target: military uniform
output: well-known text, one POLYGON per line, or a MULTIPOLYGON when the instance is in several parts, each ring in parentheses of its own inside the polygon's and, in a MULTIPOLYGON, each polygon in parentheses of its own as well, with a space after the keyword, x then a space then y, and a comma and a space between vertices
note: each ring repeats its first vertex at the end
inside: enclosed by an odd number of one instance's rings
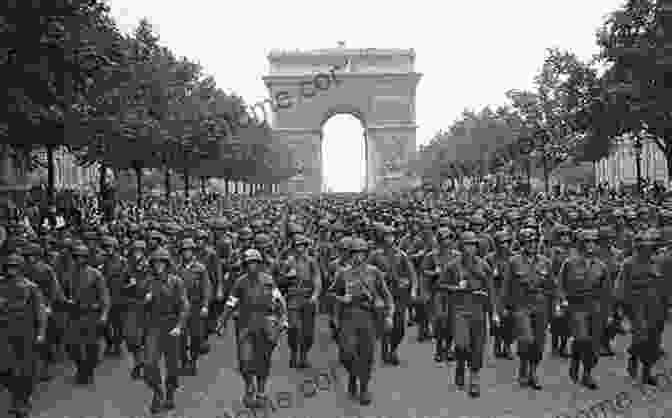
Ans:
POLYGON ((69 353, 77 368, 77 382, 81 384, 92 384, 94 379, 94 372, 99 360, 99 337, 107 319, 111 303, 109 291, 105 280, 101 272, 87 264, 89 249, 82 245, 76 245, 72 254, 78 258, 73 269, 68 275, 63 284, 65 293, 70 300, 69 324, 66 338, 69 345, 69 353))
MULTIPOLYGON (((393 298, 387 287, 382 271, 373 266, 363 263, 339 270, 330 291, 338 301, 338 331, 339 359, 349 374, 348 390, 351 397, 359 397, 360 404, 371 404, 371 394, 368 388, 371 377, 374 362, 376 338, 380 331, 381 316, 385 316, 387 325, 391 325, 393 312, 395 308, 393 298)), ((355 239, 351 246, 351 251, 365 254, 368 246, 363 239, 355 239)))
POLYGON ((454 323, 453 327, 455 335, 455 351, 457 363, 455 379, 456 384, 460 387, 464 385, 464 375, 466 365, 470 370, 470 377, 469 394, 475 397, 480 395, 479 373, 483 366, 486 337, 486 320, 488 312, 493 312, 498 316, 497 300, 490 266, 481 258, 477 256, 480 240, 473 232, 466 231, 462 234, 461 241, 463 246, 476 245, 476 252, 470 255, 464 252, 446 267, 446 272, 437 285, 444 285, 448 291, 452 293, 451 300, 454 311, 453 317, 454 323))
POLYGON ((444 228, 438 230, 439 239, 442 246, 426 255, 421 266, 423 278, 420 287, 420 295, 426 295, 432 308, 431 317, 433 321, 434 335, 436 344, 434 357, 437 362, 452 360, 451 348, 454 332, 454 312, 450 290, 440 285, 447 271, 447 267, 461 254, 446 245, 456 237, 449 228, 444 228))
POLYGON ((642 366, 642 382, 655 385, 655 380, 651 375, 651 368, 658 359, 659 355, 660 321, 664 320, 664 312, 660 296, 665 288, 662 266, 652 260, 653 250, 644 251, 642 247, 652 247, 657 244, 658 238, 654 230, 638 233, 635 243, 635 254, 627 258, 624 262, 617 281, 616 292, 625 307, 625 312, 631 324, 632 341, 628 351, 630 355, 628 362, 627 369, 632 378, 636 379, 638 375, 640 362, 642 366))
POLYGON ((48 321, 46 336, 46 343, 42 345, 40 351, 42 363, 42 378, 46 380, 50 379, 48 366, 56 361, 56 357, 61 353, 63 338, 66 327, 66 299, 61 285, 53 268, 43 260, 39 258, 44 252, 38 244, 31 244, 25 248, 23 252, 28 261, 25 265, 24 272, 28 280, 38 285, 44 297, 45 307, 47 313, 48 321))
MULTIPOLYGON (((496 250, 489 254, 486 259, 493 273, 493 279, 495 290, 500 300, 503 290, 504 274, 507 269, 507 265, 511 257, 510 248, 512 236, 507 231, 500 231, 495 234, 496 250)), ((494 338, 493 350, 496 358, 501 358, 512 359, 511 346, 514 340, 514 322, 511 314, 512 306, 502 306, 503 312, 500 318, 501 320, 499 324, 493 324, 491 331, 494 338)))
POLYGON ((502 303, 511 306, 515 325, 515 331, 520 362, 519 369, 519 381, 522 386, 528 386, 538 390, 542 389, 536 373, 537 368, 543 357, 545 347, 549 308, 549 291, 554 288, 554 279, 552 275, 551 260, 540 254, 536 253, 536 232, 527 228, 520 231, 518 238, 522 248, 522 253, 514 255, 509 261, 504 278, 502 303))
POLYGON ((117 238, 106 236, 101 240, 103 249, 107 251, 103 264, 98 267, 106 281, 110 294, 111 302, 111 306, 105 334, 107 346, 107 354, 114 356, 121 356, 121 346, 123 339, 123 327, 124 313, 128 310, 121 292, 123 288, 128 282, 128 275, 127 268, 128 262, 126 258, 117 253, 119 244, 117 238))
MULTIPOLYGON (((277 344, 282 328, 287 327, 287 308, 284 298, 275 283, 274 278, 260 270, 253 274, 246 273, 236 281, 228 297, 227 306, 223 315, 222 325, 226 324, 231 313, 236 309, 239 313, 236 323, 236 333, 238 353, 238 367, 246 385, 246 392, 243 400, 246 406, 253 407, 265 405, 268 400, 265 393, 266 384, 270 371, 272 354, 277 344), (256 388, 253 381, 256 376, 257 382, 256 388)), ((259 263, 263 262, 261 255, 256 249, 249 249, 243 256, 246 263, 254 262, 259 263)))
POLYGON ((598 389, 591 373, 598 361, 599 357, 600 340, 604 326, 605 318, 605 309, 611 289, 607 267, 594 253, 586 253, 586 247, 591 242, 596 243, 598 239, 598 232, 590 229, 579 232, 578 240, 583 247, 582 253, 571 256, 565 261, 558 275, 558 290, 561 300, 568 303, 567 311, 569 315, 573 339, 571 354, 571 361, 569 373, 574 382, 578 381, 579 365, 582 364, 584 372, 581 381, 583 385, 591 389, 598 389))
POLYGON ((143 354, 144 338, 145 316, 144 292, 143 291, 146 287, 145 281, 149 272, 149 263, 143 252, 147 249, 145 241, 135 241, 131 247, 128 262, 128 267, 127 282, 121 290, 120 294, 124 301, 124 305, 126 309, 123 314, 123 334, 127 349, 133 358, 134 364, 130 374, 133 379, 139 379, 142 375, 144 364, 143 354))
MULTIPOLYGON (((181 335, 187 324, 190 312, 190 305, 185 284, 180 277, 170 273, 167 267, 159 274, 155 271, 148 272, 147 278, 138 288, 138 295, 142 295, 145 306, 144 331, 145 345, 144 362, 144 380, 154 393, 151 406, 152 413, 156 413, 164 409, 174 409, 174 394, 179 384, 180 369, 181 335), (160 362, 161 358, 165 358, 165 380, 161 374, 160 362)), ((160 247, 152 253, 150 264, 162 262, 167 265, 170 261, 170 252, 160 247)))
MULTIPOLYGON (((318 263, 312 257, 290 251, 284 264, 283 271, 278 278, 278 285, 285 295, 289 316, 288 342, 290 350, 290 367, 297 368, 305 368, 310 367, 307 356, 314 343, 316 308, 317 297, 321 294, 321 273, 318 263)), ((293 239, 295 247, 303 245, 307 246, 309 242, 305 236, 299 235, 293 239)))
MULTIPOLYGON (((209 277, 208 271, 204 265, 195 258, 180 264, 177 270, 178 276, 182 278, 187 292, 191 309, 187 323, 186 333, 183 335, 182 358, 183 365, 187 374, 195 376, 197 372, 197 362, 202 350, 203 342, 207 337, 206 325, 205 321, 212 296, 212 283, 209 277)), ((192 239, 186 238, 180 245, 181 253, 187 250, 196 251, 196 246, 192 239)))
MULTIPOLYGON (((376 267, 384 273, 387 287, 393 295, 395 307, 393 321, 394 325, 391 331, 383 336, 381 346, 381 356, 384 363, 396 365, 400 363, 397 352, 399 346, 404 339, 406 327, 406 312, 411 300, 415 298, 418 287, 415 269, 405 253, 394 247, 384 244, 384 248, 374 251, 370 256, 368 263, 376 267)), ((393 227, 384 226, 381 231, 381 235, 392 235, 396 232, 393 227)))
MULTIPOLYGON (((36 350, 38 344, 44 344, 47 322, 47 316, 44 297, 36 284, 19 274, 11 277, 6 276, 0 279, 0 383, 4 384, 12 395, 12 410, 19 417, 28 417, 29 403, 37 381, 36 376, 38 355, 36 350)), ((19 270, 24 261, 21 256, 10 255, 4 263, 5 267, 13 267, 19 270)))

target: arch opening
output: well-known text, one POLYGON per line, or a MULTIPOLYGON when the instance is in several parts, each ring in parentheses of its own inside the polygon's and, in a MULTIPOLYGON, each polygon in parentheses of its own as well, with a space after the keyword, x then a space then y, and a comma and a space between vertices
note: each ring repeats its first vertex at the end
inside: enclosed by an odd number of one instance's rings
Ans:
POLYGON ((334 192, 338 193, 349 192, 362 192, 366 186, 366 159, 367 149, 365 124, 359 115, 350 113, 334 113, 329 115, 322 124, 321 154, 322 158, 322 192, 334 192))

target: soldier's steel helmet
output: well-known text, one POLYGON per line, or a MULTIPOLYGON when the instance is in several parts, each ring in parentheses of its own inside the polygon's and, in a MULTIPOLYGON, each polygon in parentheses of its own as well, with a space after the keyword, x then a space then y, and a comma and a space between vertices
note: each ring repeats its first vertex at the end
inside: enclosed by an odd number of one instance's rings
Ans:
POLYGON ((244 252, 244 254, 243 261, 247 263, 252 262, 262 262, 263 260, 261 255, 259 251, 255 249, 249 249, 244 252))

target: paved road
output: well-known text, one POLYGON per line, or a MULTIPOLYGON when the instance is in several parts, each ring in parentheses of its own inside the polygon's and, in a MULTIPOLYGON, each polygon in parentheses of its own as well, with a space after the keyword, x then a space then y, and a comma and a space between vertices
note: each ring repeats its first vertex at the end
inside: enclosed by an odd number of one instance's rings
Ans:
MULTIPOLYGON (((629 403, 619 416, 638 418, 664 418, 664 406, 671 408, 667 415, 672 418, 672 384, 663 392, 641 394, 642 389, 633 386, 623 369, 624 359, 623 350, 628 339, 620 336, 617 346, 620 353, 616 358, 602 359, 595 374, 602 387, 594 392, 572 385, 566 373, 566 360, 548 359, 543 363, 542 380, 546 390, 539 392, 520 389, 515 383, 516 361, 488 359, 482 378, 482 397, 474 401, 452 384, 452 366, 438 366, 433 360, 433 344, 415 342, 415 328, 400 350, 403 364, 399 367, 379 367, 373 380, 374 404, 368 407, 355 405, 347 399, 344 388, 345 380, 343 369, 337 369, 336 378, 339 382, 328 389, 328 373, 336 357, 335 346, 330 343, 325 318, 318 320, 319 338, 311 359, 316 370, 300 372, 289 369, 286 344, 282 344, 276 352, 270 385, 270 393, 290 392, 292 400, 282 399, 281 404, 292 403, 291 407, 266 412, 269 418, 409 417, 502 418, 518 417, 542 418, 560 416, 577 416, 577 411, 598 401, 612 399, 620 392, 625 392, 629 403), (320 384, 324 390, 311 397, 301 395, 301 382, 307 377, 323 373, 320 384)), ((83 388, 72 385, 71 371, 64 370, 63 375, 42 387, 34 402, 34 417, 53 418, 90 418, 149 417, 147 406, 151 394, 144 384, 128 379, 128 360, 106 360, 99 370, 95 387, 83 388)), ((213 350, 201 363, 200 376, 183 378, 184 389, 177 395, 178 410, 157 417, 202 418, 255 417, 241 407, 242 384, 235 370, 235 353, 232 332, 230 327, 227 336, 214 340, 213 350)), ((672 332, 665 335, 666 347, 672 347, 672 332)), ((303 392, 309 392, 315 387, 306 383, 303 392)), ((6 394, 0 394, 0 404, 6 404, 6 394)), ((660 368, 672 369, 672 365, 660 364, 660 368)))

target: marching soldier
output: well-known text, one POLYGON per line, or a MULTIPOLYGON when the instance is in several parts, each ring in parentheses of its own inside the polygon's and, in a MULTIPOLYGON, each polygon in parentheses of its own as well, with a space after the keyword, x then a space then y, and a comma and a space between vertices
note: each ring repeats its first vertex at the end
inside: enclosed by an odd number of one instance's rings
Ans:
POLYGON ((504 304, 512 307, 515 326, 519 360, 518 380, 521 386, 541 390, 542 388, 537 375, 537 368, 543 357, 548 319, 548 290, 554 286, 550 259, 540 254, 536 250, 538 238, 535 230, 528 228, 523 228, 518 235, 518 241, 521 247, 521 253, 514 255, 509 261, 504 277, 502 297, 504 304))
POLYGON ((583 364, 583 374, 580 384, 593 391, 599 387, 591 374, 599 359, 600 340, 604 326, 606 304, 608 299, 611 288, 607 267, 597 256, 598 230, 582 230, 577 235, 579 247, 579 253, 569 257, 562 266, 558 276, 558 294, 563 305, 567 306, 567 311, 570 318, 573 338, 569 374, 574 383, 579 381, 579 367, 583 364))
MULTIPOLYGON (((206 268, 211 282, 212 296, 210 303, 208 317, 205 324, 206 332, 208 336, 215 332, 216 326, 216 321, 210 311, 218 304, 223 304, 225 300, 223 279, 223 267, 216 249, 208 243, 209 234, 205 231, 199 229, 196 233, 195 241, 197 249, 197 258, 206 268)), ((210 347, 207 338, 202 339, 202 346, 201 353, 205 354, 210 351, 210 347)))
POLYGON ((307 254, 309 239, 301 234, 293 236, 293 248, 287 251, 283 272, 278 279, 278 286, 282 289, 286 299, 289 318, 288 343, 290 350, 290 368, 309 368, 308 354, 314 343, 316 308, 322 285, 320 267, 316 260, 307 254))
POLYGON ((125 304, 125 300, 121 294, 121 290, 128 281, 127 268, 127 259, 120 254, 119 245, 117 238, 109 236, 104 236, 101 240, 101 248, 104 253, 104 262, 99 268, 105 278, 110 293, 111 301, 111 307, 105 335, 107 345, 106 354, 115 357, 122 355, 121 346, 123 339, 123 317, 128 308, 125 304))
MULTIPOLYGON (((495 249, 486 260, 489 264, 493 272, 494 286, 498 296, 502 296, 504 275, 508 263, 512 255, 510 250, 512 242, 512 236, 508 231, 502 230, 494 234, 495 249)), ((512 306, 501 306, 506 313, 501 316, 500 324, 493 326, 494 345, 493 349, 495 358, 513 359, 511 348, 514 338, 514 330, 513 317, 510 315, 512 306)))
POLYGON ((452 301, 450 299, 450 292, 441 285, 443 276, 447 270, 447 266, 451 264, 459 255, 458 251, 451 248, 455 239, 455 235, 449 227, 443 227, 437 232, 439 248, 426 255, 421 267, 424 278, 420 293, 425 293, 431 301, 433 309, 432 317, 434 321, 435 347, 434 361, 438 362, 449 361, 454 358, 450 351, 454 334, 452 301))
MULTIPOLYGON (((561 267, 568 258, 573 254, 574 250, 571 245, 571 229, 565 225, 558 225, 553 228, 551 233, 553 245, 549 250, 548 255, 551 260, 552 266, 552 272, 555 278, 559 276, 561 267)), ((551 344, 553 354, 557 356, 567 358, 567 345, 570 335, 570 318, 568 312, 562 307, 549 313, 551 334, 552 338, 551 344)), ((556 304, 549 302, 549 310, 556 304)), ((550 297, 554 299, 555 295, 550 297)))
POLYGON ((68 339, 70 356, 76 367, 76 383, 86 385, 94 384, 94 373, 99 361, 99 334, 107 322, 111 303, 109 291, 102 273, 88 264, 90 255, 89 249, 84 244, 78 244, 73 247, 74 268, 64 282, 64 289, 70 300, 69 334, 68 339))
POLYGON ((658 231, 654 229, 639 232, 635 238, 634 254, 625 260, 616 283, 616 294, 625 307, 625 313, 631 325, 632 341, 628 349, 629 357, 627 364, 627 371, 633 379, 637 379, 639 372, 639 366, 642 365, 641 380, 643 384, 656 385, 656 381, 651 375, 651 368, 658 359, 659 355, 659 322, 665 316, 660 296, 665 286, 661 266, 653 261, 654 250, 659 237, 658 231))
POLYGON ((247 408, 261 408, 267 405, 266 385, 270 370, 272 354, 276 346, 282 330, 287 328, 287 311, 284 298, 275 283, 272 277, 263 271, 261 254, 255 248, 244 251, 243 259, 245 266, 245 274, 238 279, 231 290, 219 327, 224 329, 233 311, 237 310, 239 314, 236 324, 236 332, 238 351, 239 370, 245 383, 245 394, 243 398, 243 402, 247 408))
POLYGON ((137 380, 141 378, 144 367, 143 353, 142 351, 144 344, 144 321, 145 317, 144 294, 138 289, 144 289, 149 267, 149 262, 145 253, 147 246, 145 242, 140 240, 133 242, 129 251, 127 282, 120 292, 126 308, 123 320, 123 334, 127 349, 133 360, 133 366, 131 370, 131 378, 137 380))
POLYGON ((41 346, 41 380, 50 380, 49 366, 56 361, 56 355, 61 352, 63 336, 65 329, 65 315, 66 299, 59 281, 53 268, 42 259, 43 250, 38 243, 30 243, 23 251, 26 262, 24 268, 26 278, 38 286, 44 298, 45 310, 48 320, 46 334, 46 343, 41 346))
POLYGON ((349 374, 348 391, 353 399, 358 398, 361 405, 370 405, 372 398, 369 386, 374 362, 376 338, 379 328, 379 322, 383 317, 385 330, 390 330, 393 325, 394 303, 392 295, 388 289, 381 271, 365 262, 368 251, 368 244, 362 239, 356 237, 351 244, 349 257, 351 265, 339 271, 336 275, 331 291, 337 301, 339 359, 349 374))
POLYGON ((169 410, 175 408, 174 394, 179 385, 180 368, 181 338, 190 313, 190 307, 185 284, 181 278, 169 272, 171 261, 170 253, 165 248, 158 248, 151 254, 150 263, 150 270, 145 282, 138 287, 138 295, 143 297, 145 308, 144 335, 145 339, 144 368, 143 374, 146 383, 153 391, 153 396, 150 407, 151 413, 158 413, 165 409, 169 410), (160 360, 165 357, 165 379, 161 371, 160 360))
POLYGON ((417 297, 418 284, 415 270, 405 253, 394 246, 395 236, 395 231, 394 227, 383 225, 380 230, 382 248, 375 251, 371 254, 368 264, 375 266, 385 274, 385 279, 394 299, 395 308, 394 315, 394 327, 383 335, 381 347, 381 358, 384 363, 398 366, 400 362, 397 351, 405 335, 406 323, 405 315, 410 302, 417 297))
POLYGON ((196 259, 195 254, 196 246, 192 238, 187 238, 182 241, 180 246, 181 258, 181 264, 177 270, 178 275, 182 278, 189 300, 191 311, 188 319, 186 332, 182 339, 182 360, 186 373, 191 376, 197 376, 197 362, 202 350, 203 342, 207 337, 205 318, 207 318, 209 306, 212 296, 212 285, 206 267, 196 259))
POLYGON ((37 346, 45 343, 47 323, 47 316, 44 299, 39 287, 20 273, 24 262, 23 258, 16 254, 10 254, 5 261, 3 271, 0 277, 0 384, 4 384, 11 393, 11 406, 10 413, 14 413, 18 418, 27 418, 30 408, 30 400, 36 384, 37 346))
POLYGON ((455 352, 457 363, 455 371, 455 382, 458 387, 464 387, 465 368, 468 364, 470 372, 469 395, 474 398, 480 396, 480 388, 479 377, 484 361, 484 351, 487 337, 486 326, 487 313, 492 312, 494 324, 499 324, 498 303, 490 267, 482 258, 478 257, 479 245, 482 241, 472 231, 465 231, 461 237, 461 255, 446 267, 446 273, 442 279, 449 285, 452 292, 453 313, 455 340, 455 352))

